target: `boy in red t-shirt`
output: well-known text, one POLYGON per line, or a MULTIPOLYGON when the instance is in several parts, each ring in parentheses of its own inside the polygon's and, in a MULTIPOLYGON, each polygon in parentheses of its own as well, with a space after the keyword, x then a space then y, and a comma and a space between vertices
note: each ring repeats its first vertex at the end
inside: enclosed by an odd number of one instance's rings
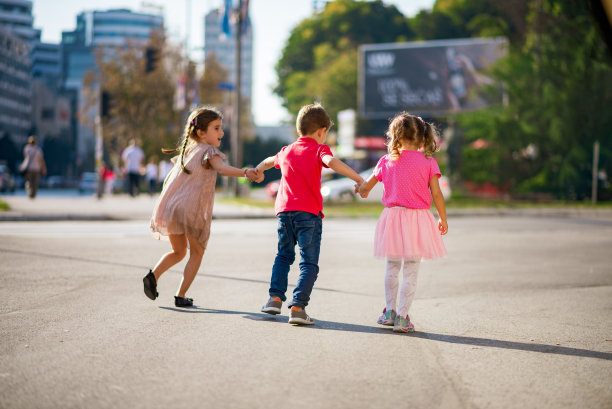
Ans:
POLYGON ((295 259, 295 244, 299 246, 301 259, 300 264, 300 274, 297 285, 293 293, 293 301, 288 305, 291 309, 289 323, 296 324, 311 325, 315 323, 305 312, 319 270, 318 263, 322 230, 322 218, 321 171, 323 166, 328 167, 341 174, 352 179, 359 185, 364 181, 351 167, 333 157, 331 150, 324 142, 332 123, 324 108, 318 104, 310 104, 301 108, 296 121, 296 125, 299 138, 296 142, 284 147, 274 156, 266 158, 255 168, 260 174, 274 166, 281 170, 282 176, 275 204, 275 211, 278 218, 278 250, 272 270, 271 283, 269 291, 270 298, 260 311, 271 314, 280 314, 282 302, 286 300, 285 295, 290 267, 295 259))

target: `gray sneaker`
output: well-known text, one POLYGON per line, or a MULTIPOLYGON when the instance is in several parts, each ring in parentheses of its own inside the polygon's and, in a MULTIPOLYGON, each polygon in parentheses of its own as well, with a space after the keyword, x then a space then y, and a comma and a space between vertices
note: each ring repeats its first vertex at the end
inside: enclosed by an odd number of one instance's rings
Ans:
POLYGON ((270 297, 266 304, 262 307, 261 312, 265 312, 264 313, 276 315, 281 313, 281 309, 282 303, 281 299, 278 297, 270 297))
POLYGON ((297 310, 291 309, 290 312, 290 317, 289 322, 290 324, 299 325, 313 325, 314 321, 306 314, 305 309, 297 310))

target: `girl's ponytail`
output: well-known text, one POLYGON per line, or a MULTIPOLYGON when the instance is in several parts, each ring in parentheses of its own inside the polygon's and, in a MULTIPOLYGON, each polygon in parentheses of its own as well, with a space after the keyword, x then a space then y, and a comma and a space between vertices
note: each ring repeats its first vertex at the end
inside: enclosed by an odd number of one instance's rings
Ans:
POLYGON ((437 130, 433 124, 423 121, 424 123, 423 145, 424 149, 424 155, 429 158, 436 152, 439 151, 440 148, 437 143, 437 139, 439 135, 437 130))
POLYGON ((187 137, 185 138, 184 139, 183 146, 182 146, 180 154, 180 164, 182 169, 185 173, 189 174, 191 173, 184 165, 184 159, 185 153, 189 138, 187 137))

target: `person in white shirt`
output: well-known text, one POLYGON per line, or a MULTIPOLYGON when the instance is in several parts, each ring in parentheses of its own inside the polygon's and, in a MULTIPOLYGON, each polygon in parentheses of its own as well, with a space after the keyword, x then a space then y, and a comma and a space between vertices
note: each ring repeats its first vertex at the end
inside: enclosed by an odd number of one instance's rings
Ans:
POLYGON ((123 151, 122 156, 125 170, 128 175, 128 192, 133 197, 138 195, 140 183, 140 170, 143 165, 144 159, 144 153, 141 148, 136 145, 135 139, 131 139, 127 148, 123 151))
POLYGON ((153 196, 151 195, 156 191, 158 174, 158 167, 156 163, 157 159, 158 158, 152 157, 149 161, 145 168, 145 177, 149 195, 153 196))
POLYGON ((166 159, 162 159, 159 163, 158 170, 158 182, 160 186, 163 185, 164 182, 166 178, 172 169, 173 165, 170 161, 166 159))

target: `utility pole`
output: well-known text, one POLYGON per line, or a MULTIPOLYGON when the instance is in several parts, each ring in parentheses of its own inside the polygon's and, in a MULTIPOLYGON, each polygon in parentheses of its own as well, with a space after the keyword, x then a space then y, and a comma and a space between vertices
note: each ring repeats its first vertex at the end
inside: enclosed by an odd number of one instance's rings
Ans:
POLYGON ((599 151, 600 146, 599 141, 595 141, 593 147, 593 158, 592 181, 592 204, 597 204, 598 177, 598 173, 599 151))
MULTIPOLYGON (((239 136, 240 130, 241 108, 241 69, 242 62, 241 43, 243 19, 247 17, 242 15, 243 7, 243 0, 239 0, 236 12, 237 16, 235 33, 236 37, 235 58, 235 80, 231 130, 231 153, 232 165, 239 168, 242 166, 241 141, 239 136)), ((231 186, 236 196, 240 196, 238 178, 230 178, 231 186)))

